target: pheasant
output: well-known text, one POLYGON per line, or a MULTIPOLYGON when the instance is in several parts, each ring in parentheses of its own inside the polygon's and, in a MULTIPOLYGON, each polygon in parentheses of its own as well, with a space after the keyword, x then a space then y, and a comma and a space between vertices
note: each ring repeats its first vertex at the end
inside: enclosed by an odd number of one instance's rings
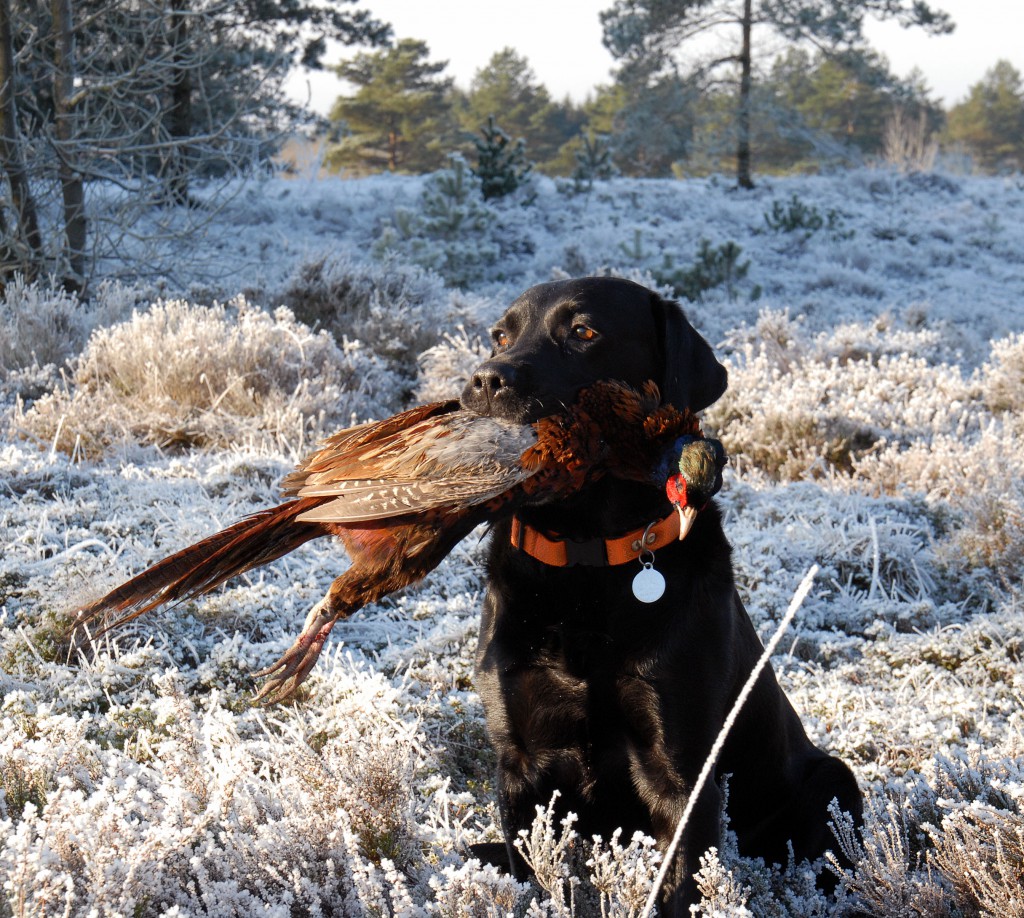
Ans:
POLYGON ((339 431, 283 480, 284 504, 256 513, 158 563, 77 612, 74 628, 84 635, 89 623, 104 622, 93 638, 163 604, 200 596, 236 575, 278 559, 311 539, 332 534, 340 539, 352 562, 308 615, 300 635, 279 660, 256 676, 268 678, 255 698, 269 704, 291 697, 313 667, 333 625, 363 607, 426 576, 477 526, 514 512, 518 506, 566 497, 605 474, 665 487, 670 500, 684 514, 694 493, 705 503, 720 485, 724 452, 719 445, 709 458, 698 419, 688 411, 661 404, 657 386, 651 381, 638 390, 619 382, 601 381, 582 390, 567 410, 526 426, 468 411, 454 400, 416 407, 388 419, 339 431))

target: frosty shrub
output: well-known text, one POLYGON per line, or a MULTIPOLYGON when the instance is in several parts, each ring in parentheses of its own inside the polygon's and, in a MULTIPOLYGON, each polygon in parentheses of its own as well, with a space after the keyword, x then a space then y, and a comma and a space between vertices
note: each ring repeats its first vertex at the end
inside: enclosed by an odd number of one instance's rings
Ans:
POLYGON ((362 857, 379 865, 385 859, 403 868, 415 857, 413 797, 412 793, 414 762, 409 747, 389 736, 377 735, 355 743, 332 741, 322 751, 324 765, 328 769, 347 814, 362 857))
POLYGON ((6 385, 20 391, 24 380, 31 378, 30 370, 39 371, 53 367, 50 376, 67 360, 79 353, 93 327, 123 318, 140 302, 143 291, 114 282, 100 283, 87 303, 62 288, 50 286, 38 281, 28 284, 18 275, 4 290, 0 306, 0 386, 6 385))
POLYGON ((965 436, 953 419, 949 425, 952 432, 942 432, 907 443, 893 442, 885 444, 871 454, 857 458, 855 475, 887 493, 917 494, 924 498, 940 522, 943 538, 937 546, 939 556, 951 570, 987 569, 996 573, 1005 586, 1016 581, 1024 563, 1024 458, 1019 447, 1020 411, 1003 418, 977 418, 980 428, 965 436))
POLYGON ((766 866, 761 860, 740 857, 736 849, 734 833, 726 833, 722 851, 712 847, 700 859, 701 867, 695 876, 702 901, 691 913, 702 918, 831 918, 844 913, 834 899, 823 894, 816 884, 821 871, 819 863, 788 864, 783 868, 776 865, 766 866))
POLYGON ((822 893, 816 884, 824 868, 822 861, 790 863, 783 867, 776 865, 766 866, 760 858, 744 858, 738 851, 736 834, 730 829, 726 805, 728 793, 728 779, 723 782, 722 821, 722 839, 720 848, 712 847, 700 857, 700 868, 695 875, 696 885, 701 897, 699 904, 691 909, 692 914, 701 918, 835 918, 837 903, 822 893))
POLYGON ((0 376, 33 366, 59 365, 79 350, 88 333, 87 320, 82 304, 77 297, 58 288, 47 288, 37 283, 27 284, 19 277, 6 287, 0 307, 0 376))
POLYGON ((869 800, 863 829, 855 831, 846 818, 834 813, 837 842, 855 865, 846 871, 834 867, 850 900, 840 914, 888 917, 897 916, 939 918, 968 915, 1014 918, 1024 915, 1024 802, 1021 761, 994 761, 977 752, 936 758, 922 774, 909 774, 906 781, 891 787, 886 796, 869 800))
POLYGON ((589 918, 594 915, 609 918, 634 918, 641 913, 657 876, 661 858, 653 839, 637 831, 625 847, 620 843, 621 831, 615 831, 607 844, 599 835, 584 841, 574 830, 576 815, 570 812, 555 825, 555 805, 560 795, 556 790, 548 807, 539 806, 530 830, 521 830, 515 845, 534 873, 532 880, 547 898, 533 899, 526 914, 535 918, 589 918))
POLYGON ((1024 915, 1024 817, 1020 812, 1010 813, 990 807, 976 806, 952 813, 943 819, 933 860, 952 885, 961 913, 1017 918, 1024 915))
POLYGON ((830 478, 838 473, 851 487, 925 502, 936 530, 938 558, 958 577, 965 593, 972 589, 963 569, 995 571, 1003 585, 1014 583, 1024 562, 1024 456, 1018 446, 1024 423, 1019 393, 1024 391, 1024 345, 1017 335, 994 343, 990 360, 970 376, 952 360, 949 344, 942 330, 906 327, 884 316, 871 323, 841 326, 834 331, 811 336, 785 314, 763 311, 748 338, 733 337, 729 390, 707 413, 708 423, 726 444, 738 468, 753 467, 775 479, 830 478))
POLYGON ((965 415, 974 390, 957 367, 932 365, 926 358, 908 354, 929 345, 930 337, 923 333, 917 348, 913 332, 853 335, 848 326, 814 339, 802 332, 797 323, 778 313, 761 312, 751 340, 741 343, 730 362, 730 385, 725 395, 708 412, 709 421, 735 456, 776 477, 794 479, 837 471, 851 473, 857 461, 885 441, 904 447, 971 422, 965 415), (892 348, 904 348, 894 355, 892 348))
POLYGON ((461 328, 454 334, 446 334, 441 341, 424 351, 420 358, 420 379, 415 395, 418 402, 429 402, 458 397, 476 367, 490 355, 490 346, 482 337, 470 334, 465 328, 461 328))
POLYGON ((303 451, 323 428, 345 425, 362 418, 390 414, 399 406, 401 391, 394 375, 381 360, 354 342, 339 348, 327 332, 313 333, 283 307, 269 315, 238 298, 227 305, 200 306, 181 301, 159 302, 146 312, 136 312, 129 321, 94 332, 81 356, 73 362, 67 387, 41 399, 14 420, 20 432, 70 454, 95 456, 117 442, 130 441, 167 448, 222 447, 243 443, 303 451))
POLYGON ((834 814, 838 842, 845 854, 855 865, 853 869, 844 871, 833 865, 842 880, 844 890, 856 904, 847 914, 873 918, 940 918, 952 915, 948 893, 937 874, 930 869, 916 836, 922 832, 916 814, 907 799, 869 799, 865 813, 865 825, 860 832, 854 829, 848 818, 834 814))
POLYGON ((657 875, 661 860, 660 852, 656 849, 654 839, 638 831, 634 833, 628 845, 623 847, 620 842, 621 830, 616 830, 607 844, 598 836, 594 836, 590 856, 586 863, 590 871, 591 884, 599 896, 600 914, 609 918, 631 918, 641 913, 657 875))
POLYGON ((538 806, 536 817, 530 829, 521 830, 515 844, 520 853, 533 872, 533 879, 548 897, 549 914, 562 918, 567 918, 574 914, 577 890, 580 884, 578 873, 581 859, 579 837, 572 827, 576 820, 575 814, 569 813, 560 822, 561 830, 555 828, 555 803, 560 795, 556 790, 548 807, 538 806))
POLYGON ((716 848, 712 848, 700 857, 700 869, 695 875, 698 890, 702 898, 696 914, 709 918, 752 918, 753 912, 747 907, 752 891, 739 880, 732 869, 723 863, 716 848))
POLYGON ((357 340, 390 362, 395 370, 412 378, 418 355, 435 342, 441 332, 452 328, 461 317, 459 304, 444 287, 442 279, 436 274, 417 265, 394 260, 379 263, 361 262, 346 254, 325 254, 300 265, 275 299, 291 309, 297 319, 315 329, 327 329, 342 347, 346 341, 357 340))
POLYGON ((516 881, 512 876, 490 865, 482 865, 476 860, 472 860, 459 867, 448 865, 430 880, 430 886, 435 898, 437 914, 442 918, 495 918, 499 916, 516 914, 515 907, 525 900, 531 888, 528 884, 516 881))
POLYGON ((341 725, 339 738, 318 754, 298 738, 257 729, 255 736, 243 737, 225 708, 194 705, 175 678, 157 679, 160 694, 145 701, 150 714, 134 758, 113 748, 90 756, 83 748, 84 731, 58 720, 33 725, 33 737, 4 710, 0 761, 22 758, 45 747, 50 758, 46 799, 0 812, 0 914, 39 915, 106 913, 130 915, 195 914, 197 910, 216 915, 287 914, 356 914, 381 897, 395 901, 406 881, 379 848, 365 857, 363 844, 393 845, 392 850, 419 854, 408 842, 412 796, 409 784, 411 757, 408 741, 385 720, 370 718, 358 729, 341 725))
POLYGON ((1016 334, 993 342, 990 359, 982 369, 982 389, 986 406, 994 413, 1015 412, 1019 414, 1024 406, 1024 335, 1016 334))

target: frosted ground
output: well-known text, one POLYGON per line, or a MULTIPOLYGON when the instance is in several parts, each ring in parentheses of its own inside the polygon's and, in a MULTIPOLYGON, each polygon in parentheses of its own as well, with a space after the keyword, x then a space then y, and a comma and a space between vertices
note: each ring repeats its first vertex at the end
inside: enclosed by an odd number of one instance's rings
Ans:
POLYGON ((158 219, 196 222, 187 241, 147 248, 152 277, 102 285, 88 308, 35 287, 9 286, 0 317, 0 915, 637 915, 657 857, 642 839, 558 845, 564 827, 539 821, 531 850, 543 874, 577 879, 523 887, 468 860, 467 842, 498 838, 492 772, 471 671, 482 586, 482 540, 469 538, 424 584, 341 623, 295 705, 252 708, 253 672, 277 659, 345 560, 337 546, 318 542, 197 602, 156 613, 101 641, 94 658, 69 657, 61 639, 69 611, 156 559, 276 499, 276 483, 323 432, 454 392, 485 348, 481 333, 520 290, 553 277, 615 271, 670 292, 697 260, 700 243, 739 245, 738 270, 685 309, 730 367, 730 390, 705 419, 733 456, 721 496, 741 592, 758 630, 767 638, 811 564, 821 566, 813 588, 773 665, 815 742, 852 764, 870 809, 864 836, 836 831, 857 862, 834 901, 815 894, 812 868, 776 872, 737 858, 728 843, 706 859, 704 915, 1024 915, 1024 624, 1019 609, 1024 542, 1024 181, 864 170, 829 177, 763 179, 752 193, 736 193, 725 180, 610 181, 579 195, 541 178, 527 194, 495 206, 436 198, 438 179, 269 180, 244 186, 220 208, 158 219))

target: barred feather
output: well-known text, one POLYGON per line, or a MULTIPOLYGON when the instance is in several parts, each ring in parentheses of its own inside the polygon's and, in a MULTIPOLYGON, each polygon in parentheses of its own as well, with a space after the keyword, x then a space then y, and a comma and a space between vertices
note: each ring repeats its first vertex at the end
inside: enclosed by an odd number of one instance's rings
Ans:
POLYGON ((163 604, 190 599, 208 592, 232 577, 280 558, 311 539, 323 534, 323 528, 313 524, 304 524, 297 518, 313 505, 315 501, 297 500, 249 516, 227 528, 160 561, 78 612, 74 627, 92 623, 101 617, 105 620, 97 635, 125 623, 163 604))
POLYGON ((302 498, 333 498, 328 502, 322 502, 302 515, 302 521, 353 523, 419 513, 440 507, 471 506, 483 503, 518 485, 537 470, 524 467, 520 457, 539 439, 535 428, 480 416, 460 409, 416 421, 412 426, 370 439, 331 441, 288 479, 288 491, 302 498))

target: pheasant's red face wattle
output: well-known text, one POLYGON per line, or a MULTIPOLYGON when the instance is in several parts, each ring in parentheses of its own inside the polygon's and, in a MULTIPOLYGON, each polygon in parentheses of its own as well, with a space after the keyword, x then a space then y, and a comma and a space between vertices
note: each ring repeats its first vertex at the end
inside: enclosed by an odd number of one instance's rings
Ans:
POLYGON ((682 474, 676 474, 669 477, 666 483, 666 493, 670 502, 678 509, 688 506, 687 489, 687 484, 685 479, 682 474))

